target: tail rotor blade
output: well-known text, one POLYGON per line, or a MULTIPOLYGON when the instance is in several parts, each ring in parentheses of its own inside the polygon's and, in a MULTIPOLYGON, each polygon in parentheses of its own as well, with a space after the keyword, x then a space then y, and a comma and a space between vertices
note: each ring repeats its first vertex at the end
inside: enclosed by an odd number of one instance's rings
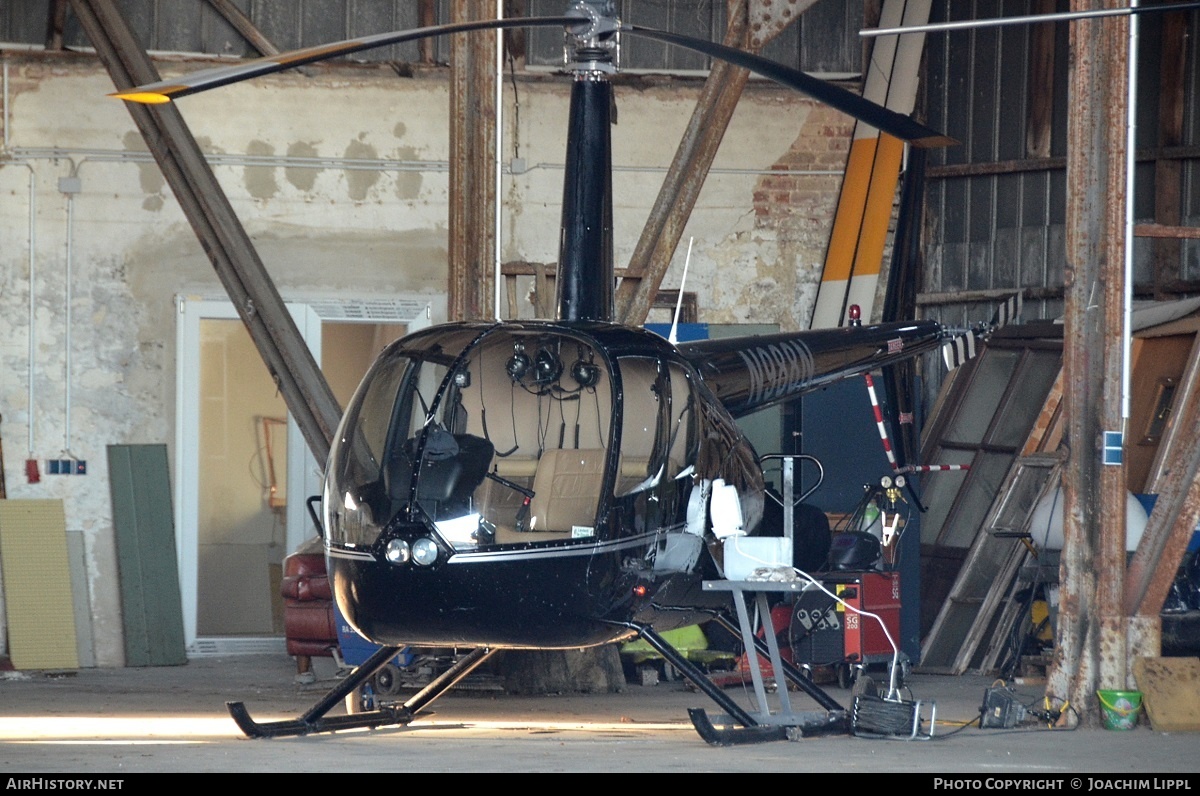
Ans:
POLYGON ((1018 291, 1003 302, 996 312, 991 322, 991 326, 993 329, 1005 326, 1021 316, 1023 305, 1023 296, 1022 292, 1018 291))
POLYGON ((952 370, 967 361, 974 358, 976 354, 976 337, 974 331, 968 330, 957 334, 945 343, 942 348, 943 357, 947 370, 952 370))

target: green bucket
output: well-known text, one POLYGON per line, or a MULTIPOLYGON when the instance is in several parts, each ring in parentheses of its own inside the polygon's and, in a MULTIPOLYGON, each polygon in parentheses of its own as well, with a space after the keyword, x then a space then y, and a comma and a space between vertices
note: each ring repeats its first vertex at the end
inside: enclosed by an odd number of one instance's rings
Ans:
POLYGON ((1099 690, 1097 693, 1102 709, 1103 726, 1110 730, 1129 730, 1136 727, 1141 706, 1142 696, 1141 691, 1099 690))

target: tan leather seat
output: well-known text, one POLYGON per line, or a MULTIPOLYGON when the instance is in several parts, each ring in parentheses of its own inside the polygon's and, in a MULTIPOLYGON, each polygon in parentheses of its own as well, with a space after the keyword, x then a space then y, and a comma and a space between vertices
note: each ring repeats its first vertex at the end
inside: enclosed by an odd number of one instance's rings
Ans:
POLYGON ((533 484, 534 495, 530 505, 530 529, 534 531, 571 531, 577 527, 593 528, 604 478, 604 469, 607 452, 603 449, 548 449, 540 457, 533 484))

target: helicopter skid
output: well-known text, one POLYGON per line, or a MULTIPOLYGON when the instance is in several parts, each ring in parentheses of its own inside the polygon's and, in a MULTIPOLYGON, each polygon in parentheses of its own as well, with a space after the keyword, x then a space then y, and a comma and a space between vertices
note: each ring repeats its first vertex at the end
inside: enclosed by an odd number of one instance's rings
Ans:
POLYGON ((714 746, 726 746, 784 740, 787 738, 787 728, 782 726, 766 725, 757 725, 717 728, 712 722, 704 708, 692 708, 688 710, 689 716, 697 732, 704 741, 714 746))
MULTIPOLYGON (((325 716, 335 705, 342 704, 344 699, 390 661, 400 651, 399 647, 383 646, 364 663, 349 674, 302 716, 297 719, 260 723, 253 720, 243 702, 227 702, 227 708, 238 727, 250 738, 260 738, 303 735, 349 729, 407 724, 415 718, 415 712, 422 706, 408 703, 401 705, 381 705, 378 710, 331 716, 325 716)), ((432 697, 420 704, 428 704, 432 697)))
POLYGON ((233 719, 247 737, 256 738, 295 736, 351 729, 404 725, 411 723, 428 705, 459 682, 494 654, 496 650, 482 647, 474 649, 460 659, 416 694, 402 704, 382 704, 375 710, 330 716, 325 716, 333 707, 340 704, 360 686, 381 669, 402 649, 397 646, 382 646, 365 662, 354 670, 302 716, 297 719, 261 723, 254 721, 242 702, 228 702, 227 707, 233 719))
POLYGON ((334 732, 339 730, 407 725, 415 718, 414 714, 402 706, 384 705, 380 709, 364 713, 319 717, 311 719, 296 719, 259 723, 252 718, 242 702, 228 702, 227 706, 232 717, 244 734, 251 739, 290 736, 300 736, 315 733, 334 732))
POLYGON ((725 746, 795 739, 823 734, 840 734, 848 731, 848 718, 844 712, 834 711, 811 711, 786 717, 776 716, 776 720, 785 723, 747 726, 716 727, 702 707, 688 710, 692 724, 702 739, 711 745, 725 746))
MULTIPOLYGON (((689 716, 698 734, 709 744, 720 746, 767 742, 828 733, 844 733, 849 731, 849 716, 838 703, 816 686, 810 683, 793 666, 781 667, 783 676, 800 687, 818 702, 821 710, 798 712, 789 711, 773 714, 765 711, 756 715, 744 710, 721 689, 650 626, 630 623, 631 627, 695 686, 726 711, 720 722, 731 726, 717 728, 702 708, 689 709, 689 716)), ((732 627, 728 619, 718 614, 714 618, 724 625, 732 627)), ((760 654, 766 654, 765 644, 756 639, 756 644, 763 645, 760 654)))

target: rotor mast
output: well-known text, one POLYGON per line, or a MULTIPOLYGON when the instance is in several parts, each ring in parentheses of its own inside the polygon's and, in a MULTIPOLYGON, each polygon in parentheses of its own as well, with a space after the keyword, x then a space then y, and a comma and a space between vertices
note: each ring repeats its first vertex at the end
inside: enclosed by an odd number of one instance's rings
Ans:
POLYGON ((565 45, 567 68, 576 75, 571 91, 556 293, 557 319, 566 321, 587 320, 613 321, 614 315, 615 276, 613 260, 611 124, 613 102, 612 85, 607 77, 616 71, 615 62, 617 21, 612 2, 579 2, 569 11, 590 22, 585 32, 568 31, 565 45))

